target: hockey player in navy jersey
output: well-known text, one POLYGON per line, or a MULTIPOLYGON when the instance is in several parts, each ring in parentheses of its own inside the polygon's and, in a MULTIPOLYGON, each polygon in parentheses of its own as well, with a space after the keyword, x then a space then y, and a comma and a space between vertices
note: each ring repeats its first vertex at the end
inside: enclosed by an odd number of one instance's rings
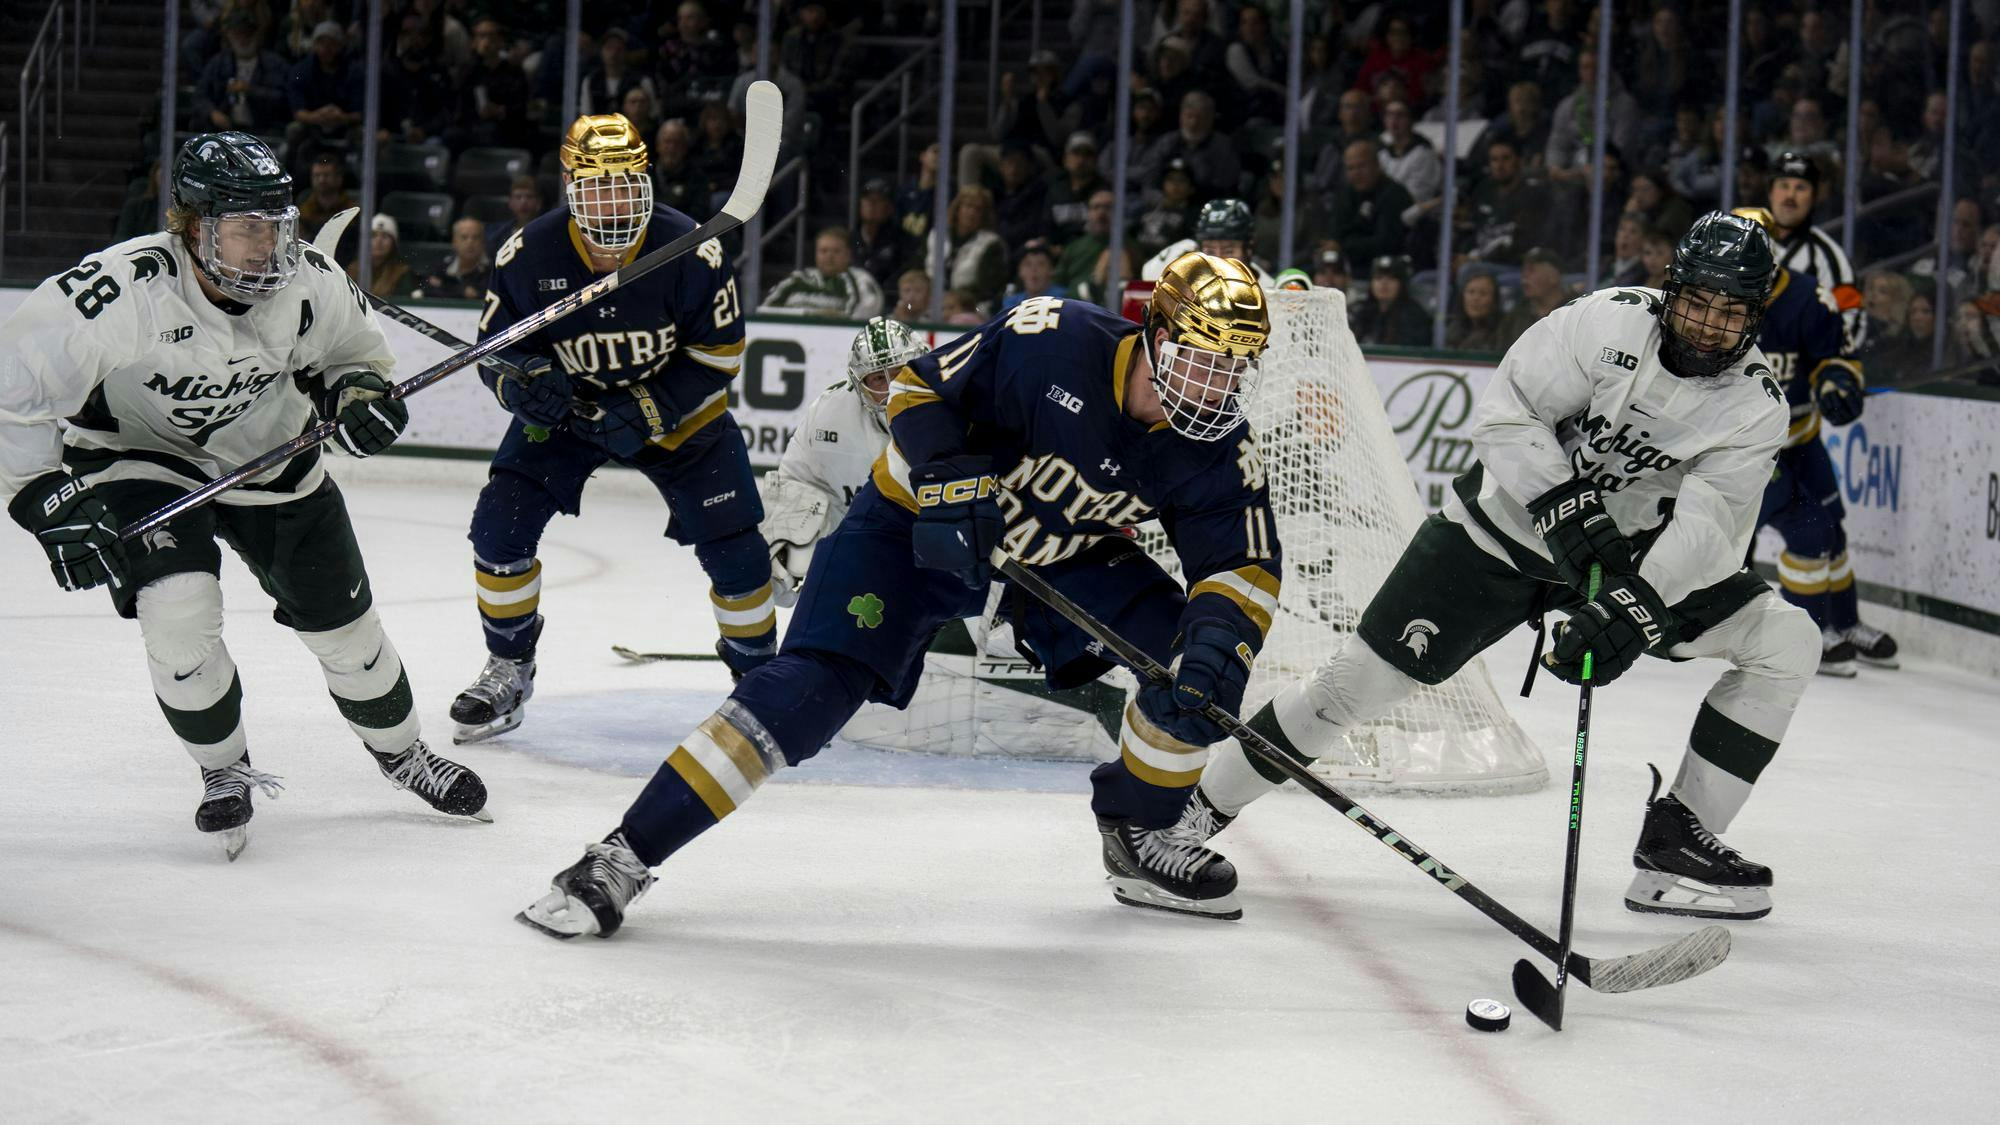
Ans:
MULTIPOLYGON (((557 937, 612 934, 662 861, 737 809, 771 773, 814 756, 867 699, 905 706, 915 690, 928 643, 944 622, 982 610, 995 546, 1039 573, 1107 624, 1178 670, 1173 685, 1144 687, 1124 710, 1120 757, 1093 770, 1093 803, 1114 895, 1125 903, 1220 918, 1238 917, 1233 866, 1190 841, 1214 831, 1208 806, 1188 800, 1219 730, 1198 710, 1206 700, 1236 710, 1277 601, 1281 561, 1261 463, 1237 398, 1269 338, 1264 295, 1241 264, 1192 252, 1171 265, 1153 295, 1144 327, 1087 303, 1037 297, 906 366, 891 383, 890 442, 844 521, 817 546, 780 656, 744 677, 728 700, 674 749, 614 830, 558 876, 519 920, 557 937), (1191 583, 1185 592, 1123 532, 1153 517, 1160 521, 1191 583)), ((1013 628, 1058 688, 1091 681, 1113 666, 1097 645, 1049 609, 1016 596, 1013 628)))
MULTIPOLYGON (((1846 549, 1844 511, 1830 455, 1820 437, 1820 421, 1841 427, 1859 419, 1866 400, 1862 366, 1847 355, 1845 324, 1835 295, 1819 278, 1780 266, 1758 341, 1785 390, 1790 419, 1785 445, 1778 454, 1776 472, 1764 495, 1758 523, 1771 525, 1785 540, 1778 568, 1783 597, 1808 611, 1823 634, 1819 674, 1853 678, 1858 660, 1886 668, 1898 667, 1896 641, 1886 633, 1860 623, 1854 575, 1846 549)), ((1766 208, 1746 206, 1733 212, 1758 222, 1775 233, 1775 222, 1766 208)))
MULTIPOLYGON (((665 535, 692 548, 713 586, 709 594, 721 634, 716 650, 737 677, 775 656, 775 623, 767 548, 757 529, 763 513, 743 438, 726 407, 727 386, 739 370, 745 340, 735 282, 720 242, 714 241, 500 352, 529 376, 499 380, 482 370, 502 406, 513 414, 474 512, 471 529, 480 613, 490 660, 451 708, 461 743, 517 728, 533 689, 536 644, 544 623, 537 607, 542 569, 536 553, 546 524, 558 512, 577 515, 585 481, 607 461, 638 469, 659 490, 671 512, 665 535)), ((696 227, 691 218, 653 203, 646 145, 622 114, 579 117, 560 149, 567 205, 537 218, 508 240, 497 253, 479 331, 484 339, 696 227)))

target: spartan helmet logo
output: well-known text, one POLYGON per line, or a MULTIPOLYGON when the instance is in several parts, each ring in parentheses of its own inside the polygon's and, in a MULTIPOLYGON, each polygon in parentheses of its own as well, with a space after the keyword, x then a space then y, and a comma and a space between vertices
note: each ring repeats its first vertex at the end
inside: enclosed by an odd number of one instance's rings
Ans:
POLYGON ((142 538, 143 543, 149 553, 162 550, 178 548, 177 540, 170 532, 164 529, 156 529, 145 534, 142 538))
POLYGON ((1413 619, 1407 624, 1400 639, 1418 659, 1422 659, 1428 650, 1430 638, 1440 632, 1438 626, 1426 619, 1413 619))

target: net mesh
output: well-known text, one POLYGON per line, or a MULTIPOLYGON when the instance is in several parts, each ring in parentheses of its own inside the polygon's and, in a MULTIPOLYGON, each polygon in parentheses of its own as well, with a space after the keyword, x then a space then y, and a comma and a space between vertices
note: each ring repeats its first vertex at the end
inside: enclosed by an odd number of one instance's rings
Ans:
MULTIPOLYGON (((1414 483, 1358 346, 1348 329, 1344 298, 1336 289, 1270 292, 1273 337, 1246 409, 1269 483, 1285 565, 1278 610, 1246 695, 1245 715, 1331 656, 1353 631, 1368 600, 1388 575, 1423 515, 1414 483)), ((1382 718, 1351 732, 1316 763, 1315 771, 1329 778, 1383 787, 1438 792, 1499 793, 1535 790, 1548 781, 1542 755, 1505 712, 1482 661, 1476 658, 1445 684, 1421 689, 1382 718)), ((1178 562, 1156 525, 1148 525, 1140 538, 1151 555, 1178 577, 1178 562)))

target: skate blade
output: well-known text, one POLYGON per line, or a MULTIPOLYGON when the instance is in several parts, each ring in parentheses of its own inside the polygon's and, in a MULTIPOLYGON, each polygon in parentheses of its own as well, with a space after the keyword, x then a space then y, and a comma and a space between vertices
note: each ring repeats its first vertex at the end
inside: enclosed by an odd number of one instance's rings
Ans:
POLYGON ((1219 920, 1239 920, 1242 916, 1242 911, 1233 893, 1209 900, 1196 900, 1170 894, 1144 880, 1107 875, 1107 880, 1117 901, 1126 905, 1219 920))
POLYGON ((227 861, 234 863, 248 844, 248 830, 246 825, 238 827, 222 830, 214 834, 227 861))
POLYGON ((454 724, 453 743, 459 745, 482 741, 513 730, 519 727, 524 719, 524 709, 518 709, 489 723, 483 724, 454 724))
POLYGON ((1885 657, 1881 658, 1871 657, 1864 654, 1858 657, 1860 662, 1870 667, 1888 670, 1900 670, 1900 662, 1898 657, 1885 657))
POLYGON ((1845 661, 1829 663, 1823 661, 1817 670, 1817 674, 1838 678, 1855 678, 1858 674, 1858 669, 1854 661, 1845 661))
POLYGON ((1772 911, 1769 888, 1746 886, 1718 886, 1654 871, 1637 871, 1625 897, 1626 909, 1637 912, 1704 918, 1749 920, 1764 917, 1772 911))
POLYGON ((554 890, 516 914, 515 920, 550 937, 567 941, 578 936, 593 935, 602 936, 593 912, 584 904, 560 891, 554 890))
POLYGON ((493 816, 486 808, 482 808, 471 813, 463 814, 464 818, 485 824, 490 824, 494 822, 493 816))

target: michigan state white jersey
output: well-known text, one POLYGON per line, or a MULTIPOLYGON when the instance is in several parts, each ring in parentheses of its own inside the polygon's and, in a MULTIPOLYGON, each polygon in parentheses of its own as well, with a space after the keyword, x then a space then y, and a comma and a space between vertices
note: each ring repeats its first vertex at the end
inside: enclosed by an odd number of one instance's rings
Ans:
POLYGON ((1443 514, 1465 527, 1482 548, 1539 577, 1554 577, 1548 551, 1524 505, 1573 477, 1589 478, 1602 488, 1606 509, 1627 537, 1662 527, 1644 558, 1639 573, 1670 605, 1741 570, 1760 502, 1788 424, 1783 392, 1762 352, 1755 348, 1725 372, 1709 378, 1680 378, 1665 369, 1658 357, 1660 291, 1618 287, 1579 297, 1535 324, 1508 350, 1475 411, 1472 438, 1478 463, 1458 480, 1443 514))
MULTIPOLYGON (((366 368, 388 377, 394 366, 393 354, 359 292, 340 269, 311 247, 302 248, 299 270, 287 285, 259 304, 218 307, 200 291, 196 269, 178 234, 158 233, 116 244, 41 284, 0 328, 0 493, 12 493, 33 478, 62 466, 87 481, 146 479, 194 489, 293 438, 318 422, 309 396, 340 374, 366 368)), ((224 504, 274 504, 313 492, 325 476, 317 450, 311 450, 216 498, 224 504)))
POLYGON ((827 387, 806 410, 784 452, 774 476, 812 485, 834 496, 837 505, 831 522, 837 522, 869 479, 872 467, 889 440, 885 416, 867 408, 853 388, 844 380, 827 387))
MULTIPOLYGON (((1141 265, 1140 281, 1157 282, 1167 265, 1184 254, 1201 249, 1200 242, 1190 238, 1169 244, 1141 265)), ((1277 288, 1274 279, 1255 261, 1245 260, 1244 264, 1249 267, 1261 287, 1268 290, 1277 288)))

